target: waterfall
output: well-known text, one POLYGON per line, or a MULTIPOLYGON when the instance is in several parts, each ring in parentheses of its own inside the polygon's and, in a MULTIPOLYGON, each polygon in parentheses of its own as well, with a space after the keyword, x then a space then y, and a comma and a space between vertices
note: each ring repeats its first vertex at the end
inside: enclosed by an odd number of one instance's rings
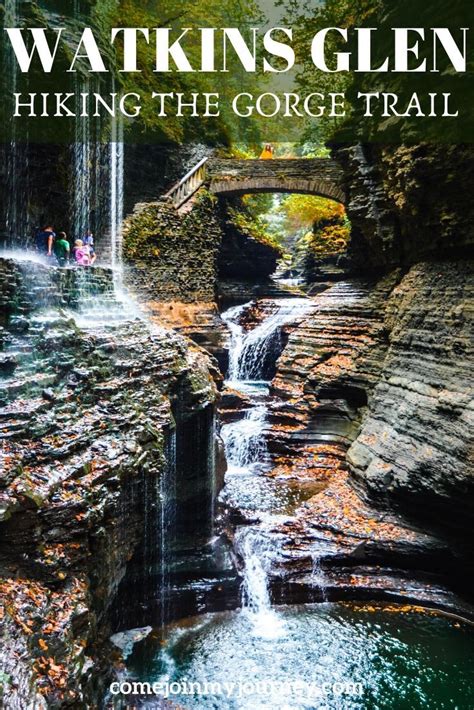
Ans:
POLYGON ((207 469, 209 473, 210 488, 209 507, 209 521, 210 525, 209 530, 209 536, 211 540, 214 537, 216 510, 216 449, 215 445, 216 441, 216 416, 214 410, 212 411, 211 422, 209 428, 208 448, 207 459, 207 469))
MULTIPOLYGON (((122 285, 122 225, 124 214, 124 127, 123 118, 113 117, 105 124, 99 120, 93 124, 88 116, 76 119, 75 130, 75 139, 72 150, 73 189, 72 194, 72 235, 74 240, 83 238, 89 228, 95 235, 96 252, 101 263, 110 263, 114 271, 114 283, 119 290, 122 285), (108 141, 104 142, 104 135, 108 136, 108 141), (104 238, 108 236, 108 244, 104 238)), ((78 78, 76 85, 76 99, 79 103, 81 93, 90 93, 90 82, 78 78)))
POLYGON ((229 329, 231 336, 228 379, 234 382, 241 380, 247 381, 261 379, 266 363, 278 356, 281 345, 281 335, 283 326, 294 321, 305 314, 310 306, 310 302, 306 299, 289 298, 276 301, 277 310, 250 331, 246 332, 240 324, 241 317, 250 304, 234 307, 223 313, 222 317, 229 329))
MULTIPOLYGON (((75 141, 72 147, 73 157, 72 163, 73 173, 72 220, 72 230, 73 240, 82 239, 91 226, 90 222, 91 210, 91 184, 93 159, 91 146, 90 121, 89 117, 78 117, 75 122, 75 141)), ((79 104, 81 92, 89 92, 89 81, 77 79, 75 88, 76 100, 79 104)))
POLYGON ((221 432, 225 447, 227 461, 229 465, 235 468, 243 468, 253 463, 260 462, 265 459, 267 453, 267 449, 263 434, 267 418, 267 408, 265 404, 260 404, 248 411, 244 418, 234 423, 228 424, 223 427, 221 432))
POLYGON ((240 324, 240 318, 250 304, 246 304, 234 307, 229 309, 222 314, 222 318, 228 328, 230 333, 229 356, 228 379, 231 381, 237 381, 239 378, 239 364, 244 341, 245 339, 245 333, 243 328, 240 324))
MULTIPOLYGON (((229 329, 230 339, 228 380, 234 388, 250 396, 251 406, 241 419, 224 425, 222 431, 228 465, 228 476, 245 478, 246 484, 253 485, 248 474, 262 475, 262 465, 269 459, 264 434, 267 421, 267 384, 264 380, 269 364, 273 364, 280 353, 282 327, 307 313, 312 304, 308 299, 278 299, 271 303, 273 312, 249 332, 241 325, 242 317, 252 304, 248 303, 228 309, 222 316, 229 329)), ((265 517, 256 525, 239 527, 235 537, 235 549, 243 564, 242 611, 248 618, 252 627, 252 634, 261 638, 276 638, 284 634, 284 623, 280 615, 272 608, 269 578, 278 556, 279 546, 272 528, 275 523, 275 516, 265 517)))
POLYGON ((124 128, 123 119, 119 118, 113 118, 111 128, 111 139, 109 151, 110 171, 110 229, 111 251, 111 262, 118 287, 121 285, 122 277, 122 224, 124 216, 124 128))
MULTIPOLYGON (((9 128, 10 140, 5 152, 6 188, 5 209, 6 236, 8 247, 17 246, 24 248, 30 239, 30 223, 28 206, 29 158, 27 135, 19 137, 18 132, 17 121, 12 117, 9 128)), ((18 83, 19 76, 17 63, 12 48, 7 53, 6 64, 4 70, 9 91, 11 96, 19 90, 18 83)), ((4 9, 4 27, 17 27, 19 22, 19 0, 5 0, 4 9)), ((26 76, 23 81, 29 81, 26 76)))
POLYGON ((320 592, 321 597, 323 601, 327 601, 327 582, 324 571, 321 565, 321 556, 319 550, 316 549, 312 551, 312 558, 311 585, 320 592))
POLYGON ((160 623, 162 627, 169 621, 171 608, 171 567, 176 530, 176 430, 173 429, 170 433, 167 446, 165 470, 159 481, 159 573, 160 595, 160 623))
POLYGON ((272 535, 266 534, 260 529, 248 528, 242 528, 237 532, 235 544, 244 564, 242 595, 243 610, 249 618, 252 624, 252 633, 257 636, 270 639, 279 638, 284 632, 284 623, 276 612, 272 609, 269 586, 269 573, 276 558, 275 541, 272 535))

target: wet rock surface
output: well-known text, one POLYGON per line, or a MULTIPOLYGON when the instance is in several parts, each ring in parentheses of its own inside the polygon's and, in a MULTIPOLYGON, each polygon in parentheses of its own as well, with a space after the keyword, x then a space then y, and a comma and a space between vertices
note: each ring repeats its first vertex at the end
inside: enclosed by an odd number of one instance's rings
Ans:
POLYGON ((474 270, 471 262, 443 263, 439 262, 414 266, 392 293, 386 307, 385 326, 389 334, 389 345, 380 380, 376 386, 359 435, 349 450, 348 459, 357 484, 381 502, 395 504, 411 513, 417 519, 428 517, 441 527, 461 530, 471 527, 474 517, 472 467, 472 436, 474 421, 474 402, 472 396, 472 368, 474 333, 473 303, 474 289, 474 270))
POLYGON ((221 318, 215 303, 200 302, 191 304, 178 301, 168 302, 146 301, 146 309, 151 319, 155 322, 163 324, 188 337, 214 357, 222 373, 226 372, 228 365, 228 349, 229 333, 221 318))
MULTIPOLYGON (((108 618, 119 584, 127 579, 127 565, 143 542, 143 520, 153 499, 145 493, 155 488, 169 465, 170 438, 176 429, 200 442, 199 427, 213 430, 208 421, 215 397, 215 388, 204 354, 177 333, 127 318, 109 310, 98 322, 88 310, 85 327, 76 314, 53 307, 32 309, 19 320, 22 304, 13 298, 12 310, 3 327, 3 356, 16 359, 15 371, 2 373, 1 389, 4 405, 0 421, 2 446, 0 567, 5 608, 5 634, 1 651, 3 668, 7 678, 7 707, 91 707, 99 697, 115 656, 105 641, 111 630, 108 618)), ((6 280, 13 296, 26 285, 15 266, 12 277, 6 280)), ((196 505, 196 486, 188 504, 196 505)), ((2 264, 4 274, 10 271, 10 262, 2 264)), ((42 276, 48 281, 48 269, 43 267, 42 276)))
POLYGON ((314 299, 315 312, 290 334, 288 344, 277 364, 277 373, 272 383, 273 400, 269 413, 268 446, 274 457, 272 476, 304 482, 308 475, 321 482, 321 490, 296 511, 283 526, 275 526, 274 533, 286 535, 286 548, 273 579, 275 598, 303 600, 311 588, 318 598, 371 598, 404 598, 472 615, 469 605, 451 592, 465 593, 463 576, 471 575, 469 541, 451 531, 456 524, 470 525, 469 428, 471 412, 468 392, 471 337, 472 268, 464 263, 417 264, 404 276, 398 271, 378 280, 354 280, 338 283, 314 299))
POLYGON ((316 443, 327 440, 345 445, 351 442, 356 434, 362 408, 366 405, 371 391, 377 382, 388 343, 388 335, 383 321, 386 299, 400 276, 396 272, 380 280, 356 280, 340 282, 314 298, 313 316, 304 320, 291 334, 287 345, 277 365, 277 373, 272 383, 272 392, 283 400, 272 415, 277 423, 286 425, 273 435, 271 446, 276 450, 291 450, 293 443, 316 443))

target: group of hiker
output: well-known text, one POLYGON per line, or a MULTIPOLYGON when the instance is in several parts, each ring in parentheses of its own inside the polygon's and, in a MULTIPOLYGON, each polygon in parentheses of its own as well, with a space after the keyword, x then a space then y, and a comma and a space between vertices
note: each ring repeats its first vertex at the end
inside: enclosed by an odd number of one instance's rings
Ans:
MULTIPOLYGON (((35 240, 36 251, 43 256, 48 258, 55 259, 57 264, 62 267, 72 263, 81 266, 89 266, 93 265, 97 257, 94 246, 94 236, 90 230, 87 230, 83 237, 75 241, 72 247, 65 232, 59 232, 57 235, 53 226, 49 225, 37 230, 35 240)), ((267 160, 273 158, 274 154, 274 148, 270 143, 266 143, 260 155, 260 159, 267 160)))
POLYGON ((94 246, 94 235, 88 229, 82 238, 75 240, 74 245, 72 248, 65 231, 57 234, 52 226, 48 225, 37 231, 35 239, 36 251, 40 254, 48 258, 54 258, 59 266, 65 266, 71 263, 81 266, 89 266, 93 265, 97 257, 94 246))

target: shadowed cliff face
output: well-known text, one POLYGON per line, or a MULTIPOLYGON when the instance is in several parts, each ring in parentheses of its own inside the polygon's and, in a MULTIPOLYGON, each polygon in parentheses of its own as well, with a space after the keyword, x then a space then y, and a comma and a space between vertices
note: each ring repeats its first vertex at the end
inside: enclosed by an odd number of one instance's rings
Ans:
POLYGON ((348 197, 347 208, 352 227, 352 237, 349 252, 355 270, 364 272, 385 270, 402 265, 406 267, 421 260, 435 258, 451 259, 462 258, 472 253, 474 238, 474 217, 472 200, 466 199, 466 186, 474 180, 474 154, 471 146, 421 144, 412 146, 380 146, 360 145, 349 148, 338 148, 335 153, 344 170, 348 197))
POLYGON ((235 225, 227 212, 225 204, 220 202, 203 188, 178 211, 167 201, 137 204, 133 213, 126 222, 124 240, 124 257, 128 265, 127 282, 136 292, 141 301, 179 301, 183 303, 212 302, 217 298, 218 281, 230 277, 245 282, 260 281, 265 282, 274 271, 281 254, 275 246, 258 241, 235 225))
MULTIPOLYGON (((466 185, 471 181, 474 165, 472 148, 468 146, 438 146, 425 144, 410 146, 361 146, 337 149, 336 153, 344 168, 348 197, 348 212, 352 226, 350 257, 355 270, 378 273, 400 266, 405 275, 396 289, 387 291, 388 301, 378 310, 387 337, 385 355, 378 352, 379 371, 368 394, 368 410, 362 421, 362 431, 350 450, 348 458, 358 487, 376 496, 379 501, 399 505, 417 518, 436 517, 436 523, 449 528, 472 524, 471 483, 469 468, 472 464, 472 416, 469 392, 469 373, 472 368, 472 314, 473 278, 472 274, 473 206, 466 194, 466 185)), ((341 378, 354 379, 353 364, 341 364, 341 378)), ((325 374, 317 364, 320 387, 324 387, 325 374)))
POLYGON ((470 385, 472 362, 472 299, 473 293, 472 264, 459 262, 418 263, 404 276, 397 272, 377 282, 356 280, 337 284, 316 298, 316 313, 291 334, 288 345, 279 362, 272 389, 286 400, 274 413, 274 421, 287 426, 277 427, 271 438, 275 450, 297 450, 303 445, 330 441, 349 450, 347 460, 358 490, 368 492, 385 506, 397 506, 419 520, 433 518, 437 526, 452 529, 471 525, 473 516, 471 468, 472 464, 472 402, 470 385))
MULTIPOLYGON (((198 478, 192 490, 182 493, 178 506, 210 508, 210 482, 206 477, 206 462, 212 463, 213 451, 203 446, 203 428, 212 437, 212 413, 215 391, 205 355, 181 336, 130 315, 114 300, 110 271, 98 270, 102 276, 103 296, 83 301, 85 311, 64 310, 64 294, 58 284, 59 271, 26 262, 1 261, 0 280, 1 297, 12 305, 2 329, 1 390, 4 405, 1 420, 2 448, 0 561, 2 592, 6 598, 5 635, 1 652, 3 668, 11 681, 10 708, 22 708, 27 699, 35 707, 85 706, 84 693, 90 703, 104 678, 101 667, 101 645, 111 630, 106 619, 120 582, 130 574, 126 565, 136 554, 146 557, 155 546, 159 485, 170 466, 189 468, 189 458, 201 458, 204 464, 192 474, 198 478), (186 461, 172 454, 174 438, 184 435, 190 443, 186 461), (40 288, 44 300, 32 298, 31 288, 40 288)), ((147 599, 147 580, 135 574, 137 605, 147 599)), ((133 600, 128 601, 128 614, 133 614, 133 600)))
POLYGON ((417 517, 431 517, 439 526, 462 529, 471 526, 474 518, 472 467, 472 435, 474 420, 472 393, 472 363, 474 336, 472 305, 474 295, 473 264, 468 262, 416 264, 393 291, 387 304, 384 324, 389 336, 389 346, 382 365, 381 375, 371 398, 369 411, 363 420, 361 432, 349 451, 348 459, 357 482, 382 501, 397 503, 417 517))
MULTIPOLYGON (((380 279, 355 279, 337 283, 314 299, 312 313, 290 333, 271 388, 275 397, 269 411, 268 449, 277 457, 274 475, 300 479, 311 474, 322 482, 323 490, 311 498, 279 531, 287 537, 283 576, 287 578, 287 588, 276 592, 279 599, 303 599, 313 585, 312 568, 315 549, 324 571, 325 591, 333 599, 358 596, 407 595, 424 603, 450 607, 448 587, 466 595, 466 578, 472 578, 471 545, 465 533, 471 529, 474 512, 472 490, 472 329, 472 264, 459 262, 418 263, 405 274, 399 269, 380 279)), ((450 609, 463 608, 459 598, 450 609)))

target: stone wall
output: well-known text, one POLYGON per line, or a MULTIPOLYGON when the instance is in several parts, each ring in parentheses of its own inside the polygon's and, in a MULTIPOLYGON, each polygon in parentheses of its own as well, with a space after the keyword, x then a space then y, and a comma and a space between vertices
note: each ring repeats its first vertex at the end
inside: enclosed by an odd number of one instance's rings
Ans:
POLYGON ((266 280, 274 271, 281 253, 273 245, 259 241, 243 231, 234 224, 226 209, 226 205, 203 189, 182 209, 177 211, 171 203, 164 201, 137 205, 134 212, 126 222, 124 238, 127 283, 142 301, 153 302, 211 303, 216 301, 219 280, 227 278, 237 278, 243 281, 266 280))
POLYGON ((148 202, 154 202, 201 160, 212 152, 211 148, 203 144, 195 143, 180 145, 179 147, 172 145, 163 145, 154 143, 132 144, 127 143, 125 147, 125 182, 124 189, 125 211, 127 215, 132 212, 136 204, 148 202))
POLYGON ((3 320, 12 314, 20 315, 29 313, 41 307, 66 307, 73 308, 86 307, 90 300, 99 297, 103 302, 112 302, 115 298, 114 293, 113 272, 109 269, 99 267, 77 268, 62 268, 50 267, 35 261, 0 258, 0 304, 3 320))
POLYGON ((127 283, 143 301, 179 301, 190 303, 197 301, 214 302, 217 283, 217 272, 216 259, 222 236, 221 226, 217 218, 216 200, 204 192, 190 211, 184 214, 177 211, 172 204, 163 201, 137 205, 134 212, 126 221, 124 237, 124 256, 127 267, 126 275, 127 283))

